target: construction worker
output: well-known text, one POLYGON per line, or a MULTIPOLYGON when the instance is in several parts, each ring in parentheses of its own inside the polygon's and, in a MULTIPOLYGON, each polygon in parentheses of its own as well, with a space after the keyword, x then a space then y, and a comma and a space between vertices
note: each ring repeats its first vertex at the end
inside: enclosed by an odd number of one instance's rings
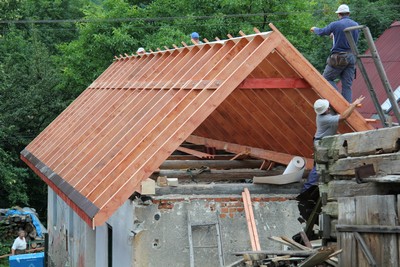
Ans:
POLYGON ((194 32, 190 34, 191 38, 191 39, 194 44, 202 44, 203 42, 199 40, 200 36, 197 32, 194 32))
MULTIPOLYGON (((314 147, 316 146, 318 141, 324 137, 337 134, 337 131, 340 121, 343 121, 349 117, 357 106, 366 98, 363 96, 361 96, 352 103, 349 106, 342 114, 333 114, 331 110, 329 101, 326 99, 319 99, 315 101, 314 105, 314 109, 317 115, 316 118, 316 124, 317 128, 314 137, 314 147)), ((307 181, 304 185, 302 192, 306 191, 311 185, 316 185, 318 181, 318 173, 316 172, 315 161, 314 162, 314 167, 310 172, 308 176, 307 181)))
POLYGON ((145 54, 145 49, 142 47, 138 48, 138 49, 136 53, 140 56, 141 56, 145 54))
MULTIPOLYGON (((327 26, 323 28, 311 27, 310 31, 320 36, 327 35, 333 37, 333 46, 330 54, 327 60, 323 75, 328 82, 337 90, 339 91, 336 84, 335 79, 340 78, 342 85, 342 91, 341 93, 346 100, 350 103, 352 102, 352 92, 351 88, 355 75, 355 68, 356 58, 352 51, 345 34, 344 29, 354 26, 358 26, 359 24, 350 18, 350 8, 344 4, 339 6, 336 12, 338 15, 338 20, 331 23, 327 26)), ((350 32, 356 44, 358 42, 359 34, 358 29, 350 32)))

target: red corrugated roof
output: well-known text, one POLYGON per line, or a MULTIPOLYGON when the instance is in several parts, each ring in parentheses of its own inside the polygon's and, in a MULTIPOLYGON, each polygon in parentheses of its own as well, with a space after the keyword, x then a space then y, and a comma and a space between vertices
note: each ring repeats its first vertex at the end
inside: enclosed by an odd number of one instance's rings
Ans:
MULTIPOLYGON (((400 84, 400 22, 396 21, 375 41, 375 45, 385 70, 389 82, 393 90, 394 91, 400 84)), ((357 77, 354 81, 353 86, 353 99, 363 94, 366 98, 363 102, 363 106, 358 110, 365 118, 370 118, 377 113, 362 75, 358 69, 357 73, 357 77)), ((362 61, 374 88, 378 99, 381 105, 387 98, 386 93, 373 61, 371 58, 363 58, 362 61)), ((367 50, 365 54, 371 54, 367 50)))
MULTIPOLYGON (((192 46, 149 53, 140 57, 134 56, 120 57, 35 139, 21 153, 21 158, 91 226, 101 225, 136 191, 140 192, 142 181, 146 179, 184 142, 207 145, 239 154, 244 154, 286 164, 296 155, 307 158, 312 166, 312 138, 315 132, 315 114, 313 108, 314 101, 321 97, 329 99, 336 110, 341 113, 348 107, 348 103, 288 41, 276 28, 271 25, 273 31, 192 46)), ((340 128, 340 132, 363 131, 371 128, 359 113, 355 112, 340 128)))

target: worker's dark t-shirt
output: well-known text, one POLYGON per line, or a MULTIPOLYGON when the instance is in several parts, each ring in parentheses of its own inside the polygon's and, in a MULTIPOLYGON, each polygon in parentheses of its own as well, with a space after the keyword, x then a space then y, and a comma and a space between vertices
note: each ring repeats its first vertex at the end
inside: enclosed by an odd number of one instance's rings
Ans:
MULTIPOLYGON (((328 36, 332 33, 334 37, 334 43, 330 53, 351 52, 351 48, 347 40, 344 30, 349 27, 358 26, 359 24, 351 19, 347 16, 345 16, 340 19, 331 23, 327 26, 323 28, 315 28, 314 33, 321 36, 324 35, 328 35, 328 36)), ((352 30, 351 33, 356 44, 358 42, 359 34, 359 30, 352 30)))

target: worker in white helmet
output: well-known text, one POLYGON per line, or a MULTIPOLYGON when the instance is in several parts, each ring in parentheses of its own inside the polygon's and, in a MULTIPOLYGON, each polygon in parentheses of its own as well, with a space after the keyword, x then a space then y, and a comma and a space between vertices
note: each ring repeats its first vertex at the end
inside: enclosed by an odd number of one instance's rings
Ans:
MULTIPOLYGON (((331 110, 329 101, 326 99, 319 99, 315 101, 314 105, 314 109, 317 115, 316 118, 316 124, 317 128, 314 137, 314 148, 318 141, 324 137, 333 135, 337 134, 337 131, 340 121, 343 121, 348 118, 359 104, 364 100, 365 96, 361 96, 352 103, 349 106, 342 114, 336 114, 331 110)), ((312 185, 317 184, 318 180, 318 174, 315 167, 315 159, 314 161, 314 167, 310 172, 308 176, 307 181, 304 185, 302 192, 306 190, 312 185)))

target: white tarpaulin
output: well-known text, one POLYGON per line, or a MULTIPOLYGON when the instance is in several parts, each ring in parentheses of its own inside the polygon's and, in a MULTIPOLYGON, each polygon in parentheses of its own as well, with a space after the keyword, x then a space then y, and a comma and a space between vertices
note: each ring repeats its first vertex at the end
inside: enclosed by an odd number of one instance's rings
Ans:
POLYGON ((306 163, 304 159, 301 157, 295 156, 289 163, 282 175, 269 176, 259 177, 253 177, 253 183, 257 183, 278 184, 286 184, 290 183, 299 182, 301 179, 303 175, 305 168, 306 163))

